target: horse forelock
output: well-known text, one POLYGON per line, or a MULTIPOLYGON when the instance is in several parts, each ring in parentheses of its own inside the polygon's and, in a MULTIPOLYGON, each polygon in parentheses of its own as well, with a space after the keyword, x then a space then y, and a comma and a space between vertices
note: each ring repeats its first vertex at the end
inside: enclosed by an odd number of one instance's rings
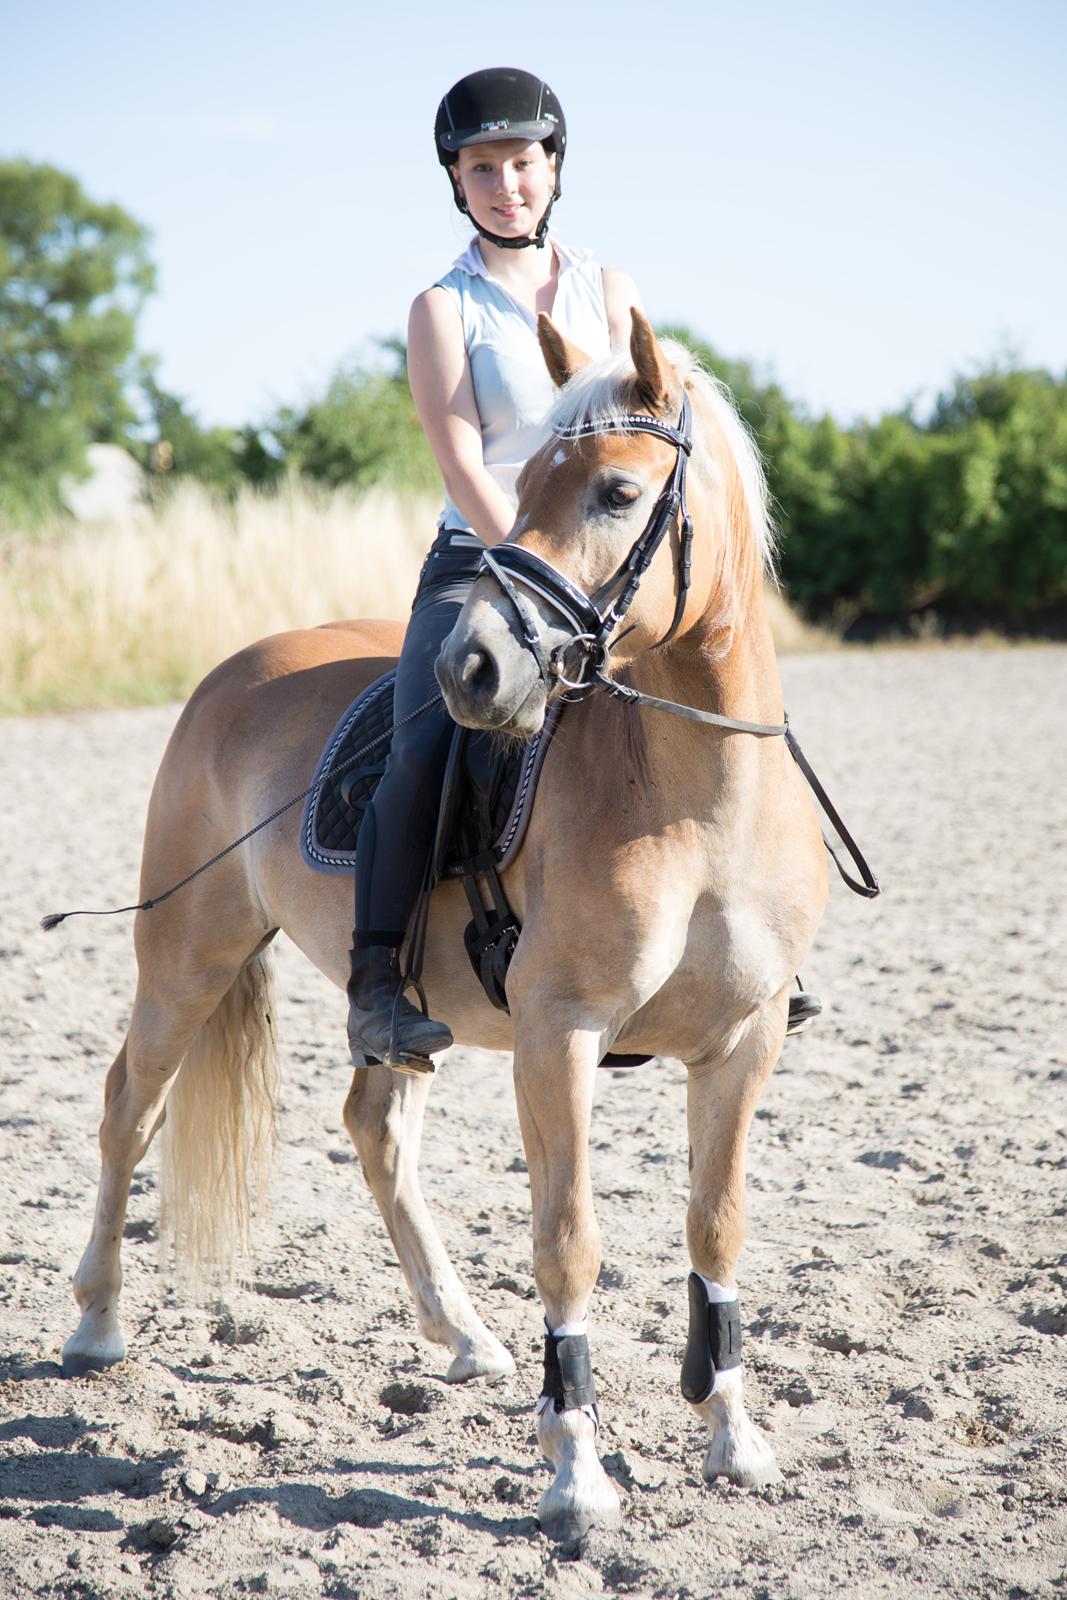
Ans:
MULTIPOLYGON (((722 434, 735 469, 741 493, 741 500, 758 560, 765 576, 775 575, 775 534, 769 511, 769 495, 760 452, 726 385, 703 369, 698 358, 679 342, 664 338, 659 345, 680 383, 711 412, 722 434)), ((566 428, 589 423, 619 427, 633 408, 632 381, 636 375, 628 352, 617 352, 582 366, 562 389, 548 418, 550 428, 566 428)))

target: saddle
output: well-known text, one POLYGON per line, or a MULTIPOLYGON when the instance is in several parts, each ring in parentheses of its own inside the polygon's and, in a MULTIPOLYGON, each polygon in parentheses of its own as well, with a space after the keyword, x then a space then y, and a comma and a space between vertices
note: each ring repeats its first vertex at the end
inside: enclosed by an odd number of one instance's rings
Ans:
MULTIPOLYGON (((508 1012, 505 977, 522 928, 508 901, 501 876, 522 845, 530 819, 540 773, 563 708, 559 700, 550 706, 540 733, 521 743, 457 727, 453 736, 444 782, 431 875, 432 882, 460 880, 472 913, 463 938, 468 957, 491 1005, 508 1012)), ((371 683, 344 712, 330 736, 319 760, 300 823, 301 856, 310 869, 329 874, 353 874, 360 824, 386 766, 392 737, 394 670, 371 683), (367 760, 352 763, 353 756, 373 742, 367 760)), ((603 1065, 613 1067, 643 1064, 649 1056, 606 1055, 603 1065)))
MULTIPOLYGON (((456 727, 447 765, 432 868, 433 881, 458 878, 464 882, 473 917, 465 938, 468 955, 491 1003, 507 1011, 504 981, 520 928, 507 901, 499 875, 521 847, 528 823, 539 774, 558 719, 558 707, 537 736, 521 745, 456 727)), ((328 873, 353 873, 360 824, 386 766, 392 737, 395 670, 372 682, 345 712, 332 733, 315 772, 313 791, 305 805, 300 834, 302 858, 311 869, 328 873), (350 766, 351 757, 376 740, 367 761, 350 766)))

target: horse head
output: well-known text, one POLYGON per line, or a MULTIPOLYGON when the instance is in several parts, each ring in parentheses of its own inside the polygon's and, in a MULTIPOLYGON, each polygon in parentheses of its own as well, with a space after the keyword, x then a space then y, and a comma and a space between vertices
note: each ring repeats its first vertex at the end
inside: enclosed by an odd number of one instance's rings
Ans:
POLYGON ((703 647, 717 631, 720 649, 737 622, 740 594, 747 596, 769 552, 762 473, 756 453, 728 398, 680 347, 664 352, 644 315, 634 309, 629 353, 592 362, 541 315, 538 333, 547 368, 561 392, 549 421, 549 439, 522 469, 515 525, 505 541, 493 550, 437 660, 437 675, 451 714, 459 723, 525 737, 539 731, 550 696, 571 690, 582 658, 614 673, 648 651, 699 632, 703 647), (696 535, 686 535, 687 513, 696 535))

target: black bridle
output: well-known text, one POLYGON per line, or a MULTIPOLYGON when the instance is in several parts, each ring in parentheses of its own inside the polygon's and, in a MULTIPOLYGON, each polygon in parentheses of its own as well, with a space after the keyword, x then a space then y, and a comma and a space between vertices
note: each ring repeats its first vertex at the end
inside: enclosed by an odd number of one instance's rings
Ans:
POLYGON ((680 515, 680 544, 677 575, 677 594, 674 619, 659 645, 669 643, 680 627, 691 581, 692 522, 686 505, 686 468, 692 448, 690 402, 683 390, 681 413, 676 428, 648 413, 628 413, 614 421, 590 421, 554 429, 559 439, 574 440, 609 432, 645 432, 664 439, 676 449, 675 464, 642 531, 617 571, 590 597, 549 562, 518 544, 504 543, 485 553, 482 566, 495 578, 516 612, 524 644, 534 657, 546 689, 558 683, 575 697, 600 687, 612 692, 616 687, 605 673, 612 636, 632 605, 642 577, 676 517, 680 515), (534 618, 511 578, 540 596, 574 629, 573 637, 546 656, 534 618))
POLYGON ((880 892, 878 883, 800 748, 786 720, 778 724, 755 723, 652 696, 615 681, 606 671, 610 649, 623 635, 613 636, 632 605, 642 577, 677 517, 679 528, 675 610, 670 627, 654 648, 661 648, 676 636, 683 617, 691 583, 693 528, 686 501, 686 470, 692 450, 691 407, 685 390, 676 427, 648 413, 631 412, 610 420, 592 420, 553 429, 558 439, 576 440, 611 432, 652 434, 675 446, 675 463, 644 528, 617 570, 591 597, 545 559, 518 544, 506 542, 484 552, 481 570, 494 578, 514 610, 523 644, 533 657, 546 690, 561 686, 569 699, 582 699, 594 691, 730 731, 762 737, 782 737, 862 876, 859 883, 844 870, 829 840, 824 840, 845 883, 856 892, 871 899, 880 892), (516 584, 539 596, 574 630, 572 636, 547 654, 540 637, 536 618, 516 584))
POLYGON ((648 413, 631 412, 613 420, 591 420, 554 429, 559 439, 574 440, 612 432, 645 432, 673 444, 676 451, 675 463, 642 531, 616 572, 590 597, 549 562, 517 543, 504 543, 483 554, 483 569, 494 577, 515 611, 524 646, 533 656, 546 689, 560 684, 573 700, 598 690, 634 703, 643 703, 726 728, 765 737, 786 735, 787 724, 757 724, 660 700, 614 681, 605 671, 614 635, 630 609, 643 576, 676 518, 680 526, 675 609, 671 624, 655 648, 661 648, 675 637, 682 621, 691 583, 693 528, 686 501, 686 470, 692 449, 691 406, 685 391, 676 427, 648 413), (513 579, 548 603, 574 630, 572 637, 547 654, 542 643, 535 618, 513 579))

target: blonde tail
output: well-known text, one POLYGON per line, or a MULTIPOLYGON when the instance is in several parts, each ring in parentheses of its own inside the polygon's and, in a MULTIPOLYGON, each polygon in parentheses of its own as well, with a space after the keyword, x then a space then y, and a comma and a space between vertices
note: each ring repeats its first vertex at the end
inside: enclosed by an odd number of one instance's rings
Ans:
POLYGON ((263 1202, 275 1148, 277 1075, 273 1013, 273 972, 268 949, 249 960, 191 1045, 169 1096, 161 1137, 160 1214, 161 1265, 172 1259, 179 1283, 190 1293, 223 1286, 246 1274, 250 1259, 250 1227, 255 1210, 263 1202))

